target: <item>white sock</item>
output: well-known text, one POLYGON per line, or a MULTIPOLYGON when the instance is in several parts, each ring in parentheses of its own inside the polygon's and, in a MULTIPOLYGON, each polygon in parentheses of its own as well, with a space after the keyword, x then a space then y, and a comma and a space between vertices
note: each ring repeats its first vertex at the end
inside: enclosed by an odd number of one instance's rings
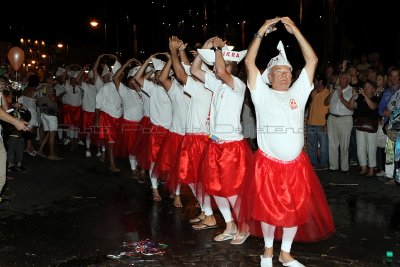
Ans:
POLYGON ((281 246, 281 250, 289 253, 291 249, 291 246, 293 242, 295 236, 297 232, 298 227, 296 225, 295 227, 287 228, 283 227, 283 233, 281 246))
POLYGON ((91 143, 90 135, 87 135, 86 138, 86 147, 89 151, 91 143))
POLYGON ((181 185, 180 183, 176 186, 175 195, 180 195, 180 191, 181 185))
POLYGON ((222 197, 214 196, 215 201, 226 223, 227 223, 233 220, 229 202, 230 201, 226 198, 222 197))
POLYGON ((79 136, 79 129, 73 129, 73 138, 77 139, 79 136))
POLYGON ((268 224, 264 222, 261 222, 261 226, 263 234, 265 246, 266 248, 270 248, 273 247, 274 235, 275 229, 276 227, 272 225, 268 224))
POLYGON ((136 170, 137 166, 137 164, 136 157, 133 155, 129 155, 129 163, 130 161, 131 170, 136 170))
POLYGON ((59 140, 62 140, 63 133, 63 129, 57 129, 58 136, 59 140))
POLYGON ((202 200, 197 198, 196 191, 194 183, 192 183, 188 184, 188 185, 191 190, 193 194, 196 198, 197 199, 202 212, 204 212, 203 203, 203 201, 202 200))

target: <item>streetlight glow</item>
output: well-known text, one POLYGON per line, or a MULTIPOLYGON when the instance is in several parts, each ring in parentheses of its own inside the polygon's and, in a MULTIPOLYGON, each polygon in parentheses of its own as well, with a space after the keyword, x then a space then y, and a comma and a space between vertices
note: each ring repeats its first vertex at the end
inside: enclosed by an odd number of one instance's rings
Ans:
POLYGON ((90 25, 93 27, 97 27, 99 23, 97 21, 93 20, 91 22, 90 20, 90 25))

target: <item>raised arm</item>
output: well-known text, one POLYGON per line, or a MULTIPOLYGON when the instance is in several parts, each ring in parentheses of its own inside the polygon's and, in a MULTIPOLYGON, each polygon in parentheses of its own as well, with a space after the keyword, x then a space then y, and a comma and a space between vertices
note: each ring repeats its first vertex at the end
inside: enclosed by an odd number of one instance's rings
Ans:
POLYGON ((217 76, 226 84, 233 89, 234 89, 234 80, 232 74, 227 71, 226 66, 225 60, 224 60, 221 48, 224 47, 226 42, 222 41, 222 39, 218 37, 213 40, 213 44, 215 51, 215 71, 217 76))
POLYGON ((298 42, 302 52, 305 62, 305 67, 304 67, 307 73, 310 84, 314 83, 313 82, 314 76, 318 61, 318 58, 313 49, 309 43, 294 23, 289 17, 282 17, 281 20, 285 27, 288 32, 294 35, 298 42))
POLYGON ((84 72, 89 70, 90 66, 90 64, 88 64, 84 66, 80 71, 76 79, 76 83, 79 85, 83 84, 82 83, 82 77, 84 72))
POLYGON ((172 64, 171 57, 168 53, 164 53, 167 55, 168 59, 167 63, 166 63, 161 71, 159 78, 159 81, 160 83, 166 91, 169 91, 172 85, 172 82, 170 78, 169 79, 169 75, 171 68, 172 64))
POLYGON ((139 63, 137 62, 141 63, 137 60, 138 59, 132 58, 128 60, 121 66, 121 68, 117 70, 113 77, 113 81, 115 85, 117 90, 118 90, 121 82, 121 79, 124 73, 126 68, 131 66, 133 62, 139 63))
MULTIPOLYGON (((198 79, 204 83, 205 81, 205 70, 204 72, 201 68, 202 61, 198 54, 197 55, 191 66, 191 73, 198 79)), ((213 47, 213 40, 218 37, 213 37, 209 39, 203 44, 202 49, 209 49, 213 47)))
POLYGON ((250 90, 254 89, 255 87, 257 74, 259 70, 255 64, 260 45, 263 38, 265 36, 276 30, 275 24, 280 21, 280 18, 271 19, 265 20, 264 24, 260 28, 255 34, 253 39, 250 44, 248 48, 245 60, 245 65, 247 76, 247 81, 250 90))
POLYGON ((134 76, 135 81, 139 84, 140 87, 143 87, 144 83, 144 80, 148 79, 149 76, 145 75, 145 71, 148 65, 150 64, 152 58, 161 53, 156 53, 149 56, 141 66, 134 76))
POLYGON ((184 64, 191 65, 191 63, 185 51, 186 47, 187 47, 187 43, 183 43, 183 40, 182 42, 178 49, 180 60, 180 61, 184 63, 184 64))
POLYGON ((100 59, 105 55, 103 54, 101 55, 99 55, 94 64, 92 68, 93 73, 94 81, 98 81, 97 80, 99 77, 98 69, 100 61, 100 59))
MULTIPOLYGON (((169 46, 172 64, 173 69, 175 73, 175 75, 178 81, 182 84, 186 84, 188 75, 187 74, 184 69, 181 62, 182 56, 183 55, 187 58, 186 54, 183 47, 186 47, 181 40, 176 37, 177 36, 173 36, 169 38, 169 46), (178 56, 178 52, 180 57, 180 58, 178 56)), ((190 65, 190 63, 187 64, 190 65)))

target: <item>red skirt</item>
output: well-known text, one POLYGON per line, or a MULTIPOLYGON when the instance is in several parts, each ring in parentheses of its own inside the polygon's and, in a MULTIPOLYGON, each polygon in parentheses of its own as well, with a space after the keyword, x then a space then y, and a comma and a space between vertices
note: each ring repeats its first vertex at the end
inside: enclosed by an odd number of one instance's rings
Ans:
POLYGON ((140 167, 146 170, 149 170, 150 166, 149 155, 149 149, 150 133, 152 125, 149 117, 143 117, 141 121, 140 122, 140 129, 137 134, 135 143, 134 148, 134 154, 136 157, 137 162, 140 167))
POLYGON ((244 140, 236 141, 221 143, 216 143, 210 140, 205 148, 201 159, 199 171, 199 176, 201 180, 201 188, 204 188, 204 192, 213 196, 228 197, 238 195, 242 186, 245 176, 246 170, 250 163, 250 158, 252 154, 249 144, 244 140))
POLYGON ((134 155, 134 151, 137 133, 140 131, 140 122, 126 120, 126 119, 122 118, 119 127, 118 132, 118 136, 115 147, 115 156, 120 158, 124 158, 127 159, 130 155, 134 155))
POLYGON ((158 125, 152 125, 151 129, 149 145, 149 161, 151 162, 155 162, 157 158, 157 155, 162 144, 168 132, 168 129, 158 125))
POLYGON ((71 126, 78 127, 80 126, 81 112, 81 106, 73 106, 66 104, 64 106, 64 119, 63 117, 64 124, 71 126))
POLYGON ((95 112, 90 112, 82 110, 82 116, 80 128, 81 128, 81 132, 85 134, 88 133, 93 133, 93 128, 95 124, 95 112))
POLYGON ((238 216, 240 223, 246 223, 250 226, 250 231, 253 235, 262 236, 260 222, 264 222, 277 227, 275 233, 275 238, 280 240, 282 237, 282 227, 291 227, 298 226, 298 230, 294 240, 308 243, 322 240, 327 238, 335 232, 335 228, 330 210, 325 195, 318 178, 312 167, 309 159, 304 151, 294 160, 290 161, 281 161, 273 158, 258 150, 254 155, 252 165, 249 169, 248 174, 251 178, 246 180, 241 193, 238 198, 235 209, 240 212, 238 216))
POLYGON ((80 127, 82 136, 87 136, 85 135, 90 134, 91 143, 94 144, 99 145, 98 140, 98 134, 95 130, 95 112, 90 112, 82 110, 82 114, 81 125, 80 127))
POLYGON ((199 134, 186 134, 183 138, 182 143, 177 155, 178 160, 176 164, 170 174, 176 176, 179 183, 190 184, 192 183, 197 184, 198 180, 198 173, 200 162, 201 157, 205 147, 208 143, 209 139, 207 135, 199 134))
POLYGON ((120 118, 117 118, 113 117, 106 113, 102 111, 100 111, 99 132, 99 138, 108 141, 108 143, 115 143, 117 137, 118 129, 120 122, 120 118))
POLYGON ((169 176, 170 171, 175 164, 178 159, 178 152, 182 142, 184 136, 173 132, 168 132, 158 152, 154 167, 152 174, 159 179, 165 181, 167 187, 171 192, 175 192, 176 186, 178 184, 175 176, 169 176), (168 181, 171 179, 175 179, 175 181, 168 181))

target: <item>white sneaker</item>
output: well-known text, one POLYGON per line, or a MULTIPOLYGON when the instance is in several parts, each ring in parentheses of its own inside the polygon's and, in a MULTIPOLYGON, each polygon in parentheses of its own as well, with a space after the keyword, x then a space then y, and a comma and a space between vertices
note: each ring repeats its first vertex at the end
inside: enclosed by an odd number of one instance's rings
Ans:
POLYGON ((91 152, 88 150, 86 150, 86 157, 91 157, 91 152))
POLYGON ((99 150, 96 155, 96 157, 98 157, 102 156, 102 154, 99 150))
POLYGON ((80 145, 84 146, 85 144, 81 139, 78 143, 78 145, 80 145))

